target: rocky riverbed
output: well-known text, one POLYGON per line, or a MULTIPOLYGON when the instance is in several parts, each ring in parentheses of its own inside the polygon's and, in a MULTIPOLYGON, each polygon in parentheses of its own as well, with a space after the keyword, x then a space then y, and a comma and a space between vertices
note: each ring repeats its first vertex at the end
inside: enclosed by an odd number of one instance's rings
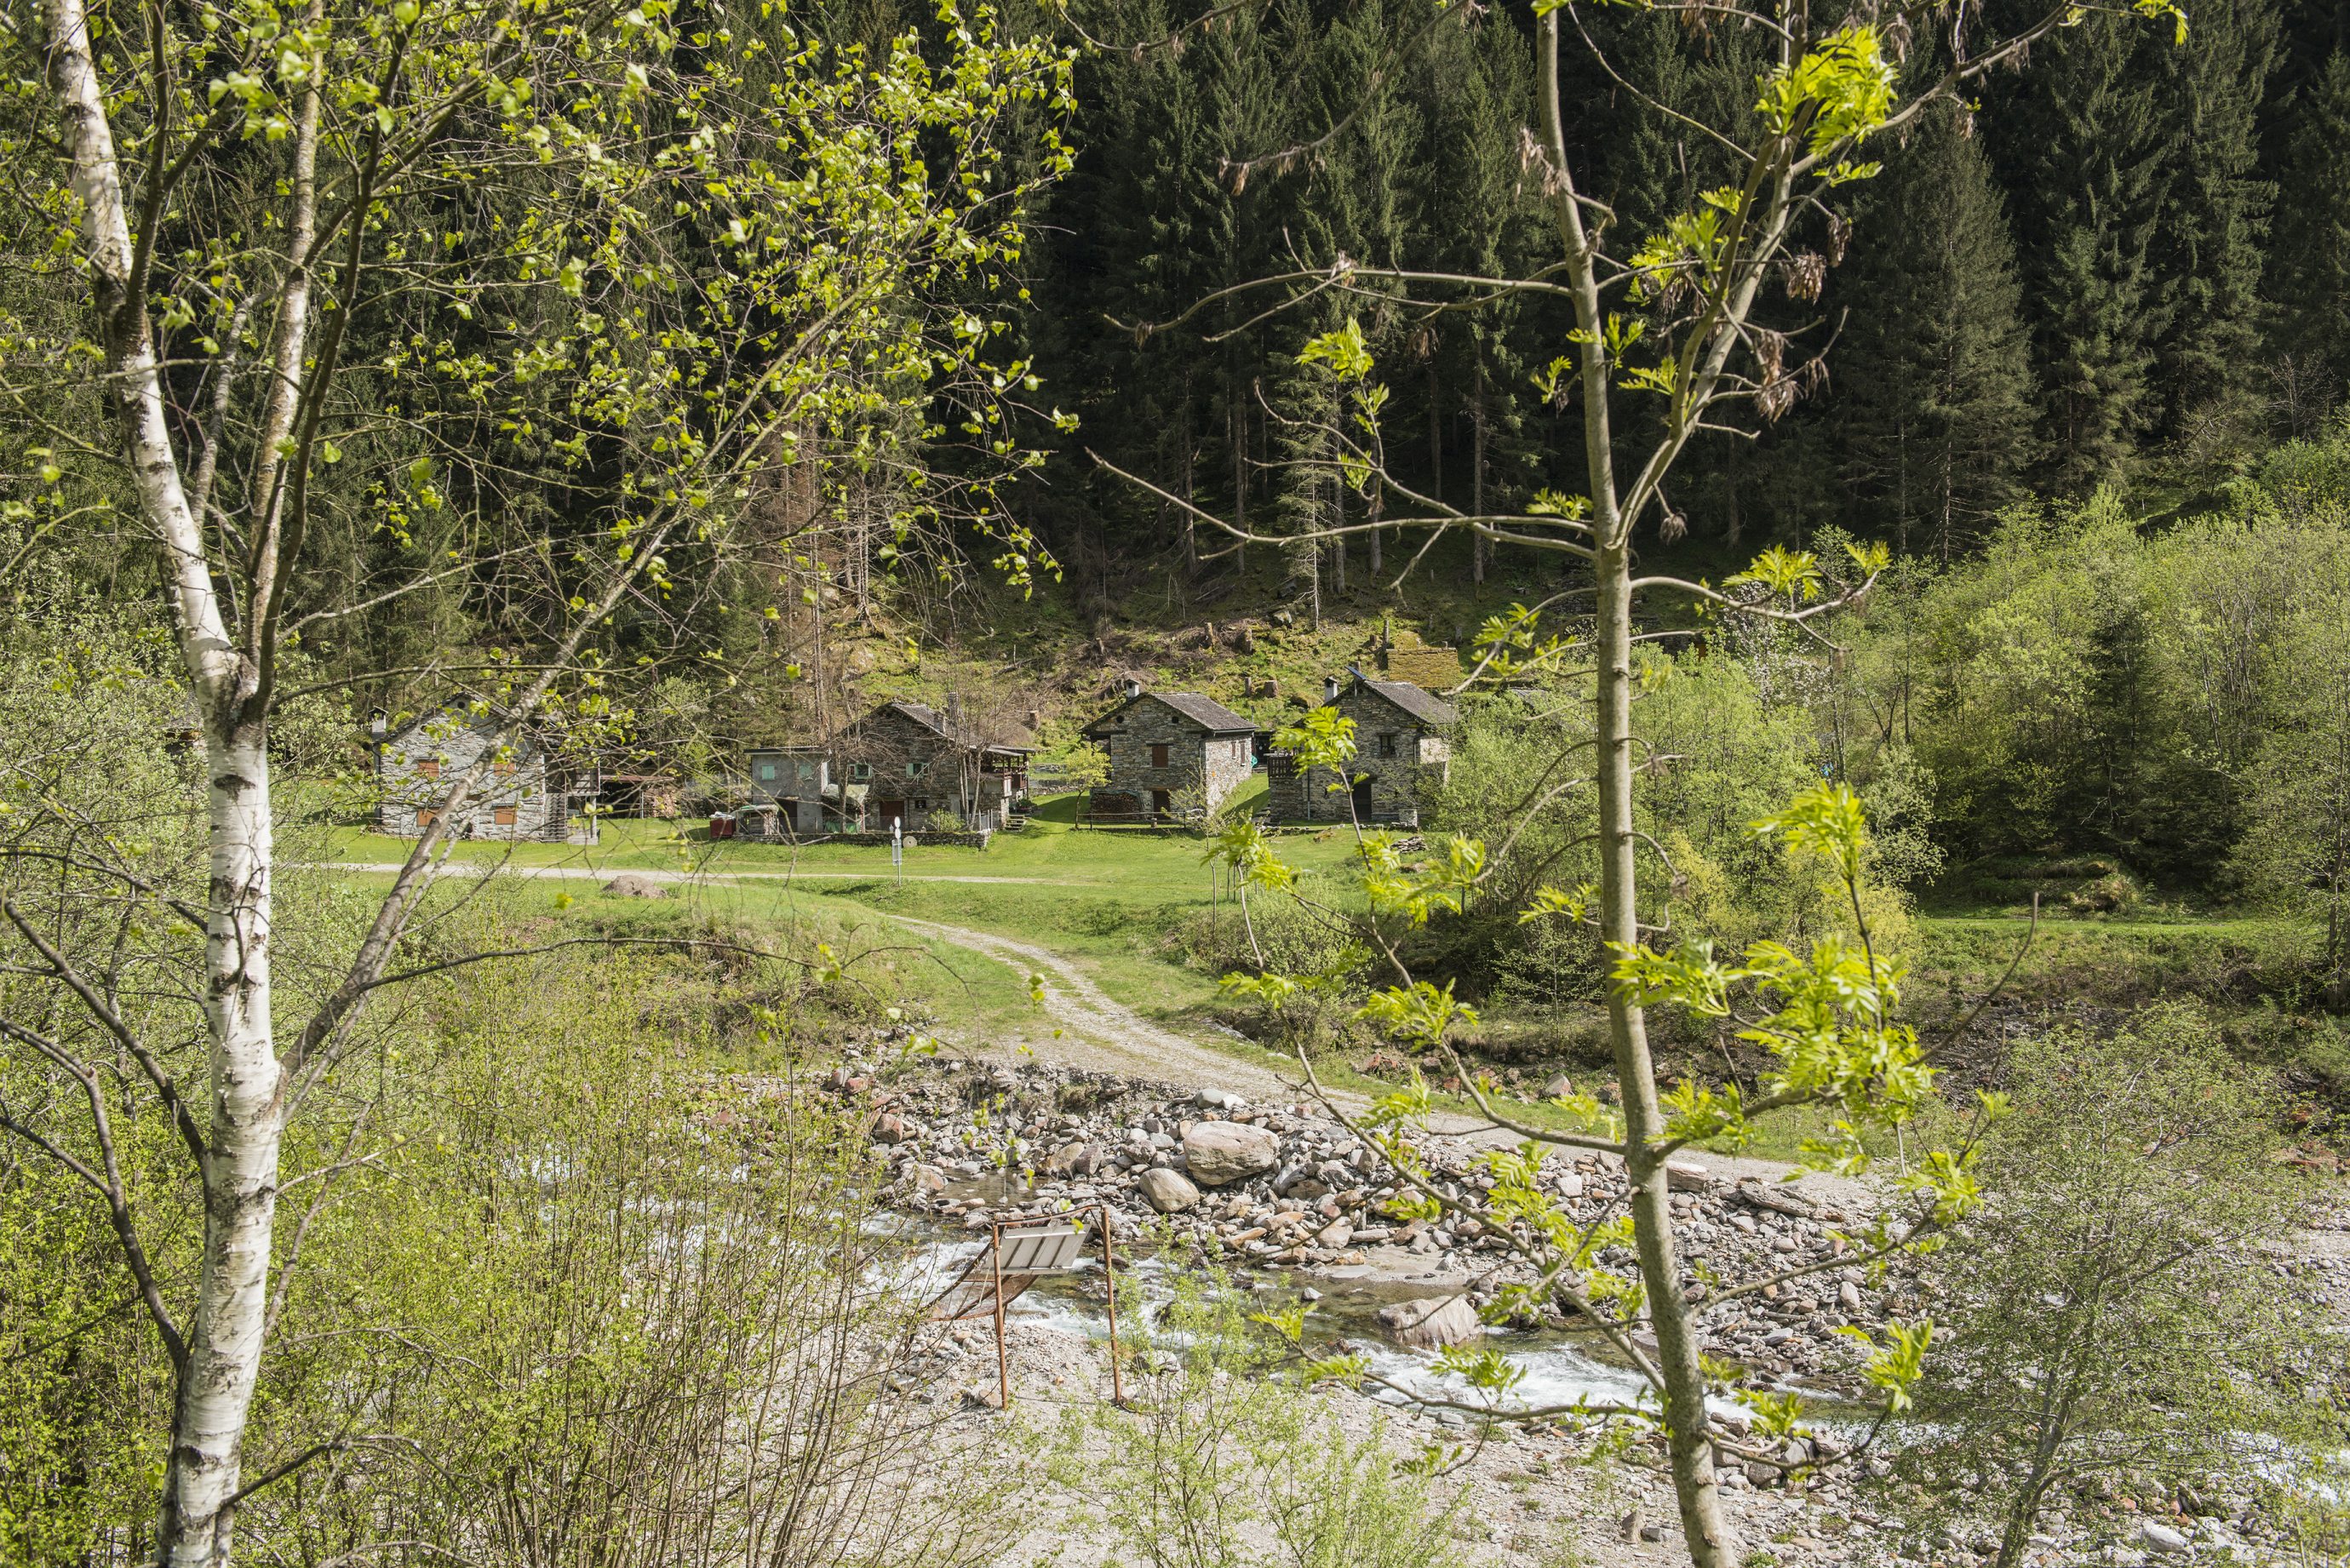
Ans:
MULTIPOLYGON (((1441 1345, 1487 1339, 1537 1376, 1506 1408, 1634 1394, 1638 1381, 1586 1325, 1548 1311, 1489 1329, 1477 1315, 1504 1283, 1534 1277, 1509 1241, 1464 1216, 1398 1223, 1386 1211, 1398 1186, 1379 1158, 1326 1107, 1042 1065, 945 1060, 889 1072, 852 1059, 828 1080, 831 1091, 873 1107, 872 1134, 891 1167, 891 1203, 951 1239, 1008 1220, 1103 1209, 1121 1241, 1170 1267, 1197 1257, 1224 1263, 1245 1287, 1313 1303, 1308 1327, 1369 1353, 1389 1385, 1447 1395, 1428 1366, 1441 1345)), ((1742 1529, 1779 1563, 1966 1565, 1988 1560, 1989 1533, 1964 1528, 1910 1529, 1868 1485, 1868 1462, 1834 1463, 1859 1428, 1858 1346, 1838 1328, 1869 1329, 1922 1308, 1898 1274, 1878 1275, 1849 1261, 1872 1199, 1853 1182, 1782 1181, 1749 1161, 1682 1161, 1672 1180, 1688 1286, 1700 1303, 1708 1353, 1742 1367, 1744 1386, 1806 1396, 1816 1421, 1811 1438, 1763 1444, 1741 1408, 1724 1401, 1714 1427, 1742 1529), (1745 1298, 1723 1299, 1740 1281, 1811 1271, 1745 1298)), ((1549 1561, 1549 1543, 1571 1537, 1590 1561, 1627 1564, 1675 1559, 1678 1525, 1653 1442, 1636 1443, 1627 1465, 1588 1463, 1598 1429, 1579 1422, 1481 1422, 1459 1410, 1412 1406, 1388 1386, 1328 1391, 1349 1424, 1392 1419, 1456 1441, 1482 1433, 1461 1484, 1488 1496, 1473 1511, 1492 1563, 1549 1561)), ((2034 1568, 2086 1562, 2260 1561, 2267 1528, 2241 1496, 2212 1499, 2201 1517, 2116 1493, 2067 1509, 2035 1542, 2034 1568)), ((1066 1290, 1032 1294, 1014 1322, 1018 1375, 1047 1401, 1105 1378, 1098 1311, 1066 1290)), ((1554 1151, 1542 1178, 1564 1211, 1587 1224, 1621 1210, 1626 1187, 1620 1162, 1604 1154, 1554 1151)), ((1491 1182, 1480 1160, 1493 1137, 1423 1137, 1419 1147, 1440 1189, 1471 1197, 1491 1182)), ((983 1328, 951 1335, 941 1351, 983 1420, 994 1355, 983 1328)), ((2329 1291, 2350 1279, 2350 1262, 2323 1250, 2278 1263, 2280 1272, 2329 1291)), ((1617 1249, 1600 1262, 1629 1272, 1633 1259, 1617 1249)))
MULTIPOLYGON (((1309 1103, 1255 1104, 1218 1089, 1195 1092, 1105 1075, 982 1064, 949 1064, 892 1085, 874 1125, 899 1179, 903 1208, 978 1229, 997 1220, 1106 1205, 1126 1234, 1153 1233, 1240 1264, 1327 1276, 1419 1282, 1474 1309, 1489 1304, 1503 1283, 1535 1277, 1511 1241, 1464 1214, 1399 1223, 1385 1212, 1399 1189, 1377 1155, 1325 1108, 1309 1103)), ((1904 1306, 1903 1295, 1857 1264, 1845 1234, 1866 1218, 1791 1185, 1690 1159, 1674 1166, 1674 1199, 1693 1294, 1706 1296, 1705 1278, 1731 1282, 1799 1270, 1814 1271, 1709 1314, 1709 1347, 1765 1380, 1825 1394, 1841 1390, 1858 1353, 1838 1327, 1875 1324, 1904 1306)), ((1587 1225, 1621 1211, 1627 1187, 1621 1162, 1607 1154, 1555 1151, 1544 1166, 1544 1184, 1566 1214, 1587 1225)), ((1473 1200, 1492 1182, 1480 1160, 1491 1139, 1425 1136, 1419 1143, 1440 1190, 1473 1200)), ((1472 1311, 1422 1323, 1390 1317, 1400 1343, 1434 1347, 1479 1332, 1472 1311)), ((1518 1320, 1516 1327, 1565 1329, 1578 1324, 1552 1314, 1518 1320)), ((1629 1251, 1610 1248, 1601 1262, 1629 1271, 1629 1251)), ((837 1075, 841 1087, 864 1075, 852 1064, 837 1075)))

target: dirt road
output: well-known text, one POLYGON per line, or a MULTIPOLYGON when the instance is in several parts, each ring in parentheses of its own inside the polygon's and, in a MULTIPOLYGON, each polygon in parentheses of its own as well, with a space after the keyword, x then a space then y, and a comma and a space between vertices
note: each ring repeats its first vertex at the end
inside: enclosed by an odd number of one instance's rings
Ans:
MULTIPOLYGON (((452 861, 437 874, 443 877, 468 873, 554 879, 607 881, 624 875, 663 884, 717 882, 822 880, 938 882, 945 883, 1085 886, 1060 878, 1003 876, 916 874, 895 878, 887 868, 871 871, 823 871, 801 869, 782 872, 602 868, 580 866, 529 866, 503 862, 452 861)), ((391 863, 309 862, 301 868, 395 875, 404 867, 391 863)))
POLYGON ((1045 1014, 1059 1034, 1031 1043, 1035 1054, 1047 1061, 1160 1080, 1190 1087, 1217 1087, 1256 1100, 1290 1092, 1274 1072, 1163 1028, 1110 997, 1065 957, 1040 946, 968 929, 905 916, 890 915, 889 919, 913 931, 1014 967, 1024 974, 1042 974, 1045 1014))

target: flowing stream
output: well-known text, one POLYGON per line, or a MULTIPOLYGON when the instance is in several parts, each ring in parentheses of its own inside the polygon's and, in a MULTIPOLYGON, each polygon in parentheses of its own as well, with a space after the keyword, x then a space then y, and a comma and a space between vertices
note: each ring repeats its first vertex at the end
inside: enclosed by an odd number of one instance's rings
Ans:
MULTIPOLYGON (((1463 1379, 1438 1372, 1436 1353, 1396 1345, 1377 1319, 1379 1309, 1398 1301, 1455 1294, 1458 1285, 1362 1277, 1354 1270, 1328 1273, 1233 1272, 1234 1283, 1271 1310, 1289 1305, 1306 1291, 1316 1293, 1306 1319, 1307 1343, 1317 1347, 1338 1340, 1367 1355, 1373 1373, 1418 1395, 1481 1402, 1463 1379)), ((1580 1400, 1626 1405, 1640 1398, 1643 1383, 1596 1334, 1486 1331, 1520 1378, 1498 1406, 1512 1412, 1572 1405, 1580 1400)), ((1013 1303, 1007 1321, 1102 1342, 1108 1334, 1098 1252, 1066 1273, 1045 1276, 1013 1303)), ((1121 1258, 1118 1282, 1119 1324, 1128 1334, 1153 1321, 1174 1298, 1175 1266, 1156 1257, 1121 1258)), ((982 1240, 943 1235, 919 1247, 907 1284, 933 1296, 947 1288, 984 1249, 982 1240)), ((1377 1397, 1401 1405, 1408 1397, 1392 1389, 1376 1389, 1377 1397)))

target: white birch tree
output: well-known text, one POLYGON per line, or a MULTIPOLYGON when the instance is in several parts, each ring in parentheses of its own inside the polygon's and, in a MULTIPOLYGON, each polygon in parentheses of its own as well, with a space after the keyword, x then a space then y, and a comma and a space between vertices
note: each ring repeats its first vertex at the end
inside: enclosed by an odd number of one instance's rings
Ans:
MULTIPOLYGON (((987 360, 997 327, 977 311, 1015 261, 1024 192, 1058 171, 1066 61, 1001 33, 985 8, 943 10, 928 43, 909 34, 870 54, 809 36, 772 7, 559 0, 246 0, 89 8, 83 0, 30 0, 0 11, 9 67, 7 251, 80 317, 63 330, 36 316, 5 322, 0 378, 14 436, 39 447, 41 491, 13 500, 65 529, 109 526, 154 563, 202 755, 206 877, 192 898, 156 886, 36 800, 17 801, 0 875, 12 971, 45 982, 44 1002, 0 1018, 0 1035, 73 1091, 78 1110, 0 1107, 5 1131, 76 1174, 102 1205, 176 1380, 154 1537, 159 1563, 229 1562, 237 1501, 251 1486, 243 1440, 281 1285, 299 1250, 276 1221, 286 1135, 378 991, 400 979, 402 943, 491 756, 462 773, 331 980, 289 1000, 273 968, 280 792, 272 734, 304 637, 432 584, 533 564, 550 608, 538 644, 474 675, 516 725, 554 711, 617 607, 673 588, 672 551, 723 548, 730 515, 795 454, 795 433, 856 421, 972 445, 981 482, 1027 462, 1002 432, 1025 368, 987 360), (109 958, 51 940, 93 890, 188 929, 199 1060, 178 1058, 106 980, 109 958), (201 1189, 203 1241, 192 1279, 159 1275, 109 1115, 135 1101, 169 1116, 201 1189), (470 507, 469 547, 432 559, 411 549, 365 583, 321 566, 317 541, 337 524, 398 545, 418 509, 470 507), (565 526, 524 527, 511 501, 536 493, 565 526)), ((984 495, 932 495, 932 505, 984 511, 984 495)))

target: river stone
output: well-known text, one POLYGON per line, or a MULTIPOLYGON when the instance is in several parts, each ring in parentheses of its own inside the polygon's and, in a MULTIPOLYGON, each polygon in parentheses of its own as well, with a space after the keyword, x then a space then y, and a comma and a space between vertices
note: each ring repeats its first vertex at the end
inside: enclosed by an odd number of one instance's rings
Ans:
POLYGON ((1435 1350, 1478 1337, 1483 1329, 1475 1311, 1464 1297, 1457 1296, 1396 1303, 1381 1309, 1377 1316, 1400 1346, 1435 1350))
POLYGON ((1344 1219, 1336 1219, 1321 1230, 1315 1236, 1315 1244, 1334 1250, 1345 1249, 1354 1237, 1351 1224, 1344 1219))
POLYGON ((1274 1168, 1280 1157, 1279 1138, 1269 1130, 1246 1124, 1228 1122, 1203 1122, 1193 1125, 1181 1137, 1185 1164, 1192 1179, 1204 1187, 1221 1186, 1259 1175, 1274 1168))
POLYGON ((608 895, 628 898, 655 899, 667 897, 666 890, 657 882, 647 877, 625 872, 605 885, 602 890, 608 895))
POLYGON ((1163 1213, 1178 1211, 1191 1208, 1200 1200, 1201 1194, 1193 1183, 1181 1173, 1169 1168, 1158 1167, 1144 1171, 1137 1182, 1144 1197, 1157 1211, 1163 1213))
POLYGON ((1667 1167, 1668 1185, 1670 1191, 1700 1193, 1711 1189, 1718 1184, 1706 1166, 1693 1162, 1671 1161, 1667 1167))
POLYGON ((2189 1538, 2178 1530, 2152 1520, 2147 1520, 2141 1522, 2140 1534, 2146 1546, 2156 1552, 2173 1554, 2186 1554, 2192 1550, 2189 1538))

